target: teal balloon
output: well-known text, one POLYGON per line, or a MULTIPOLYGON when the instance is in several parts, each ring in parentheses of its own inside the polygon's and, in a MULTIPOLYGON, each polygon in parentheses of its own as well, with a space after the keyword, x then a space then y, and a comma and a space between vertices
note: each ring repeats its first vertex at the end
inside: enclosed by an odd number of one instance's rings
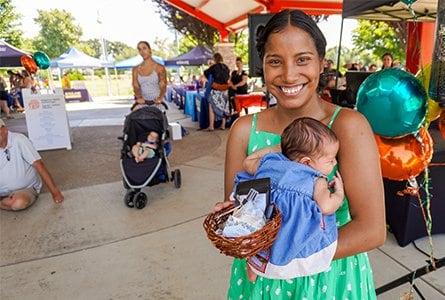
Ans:
POLYGON ((50 60, 48 56, 42 51, 38 51, 34 53, 33 58, 39 68, 43 70, 49 68, 50 64, 50 60))
POLYGON ((415 2, 417 1, 415 0, 401 0, 402 2, 409 6, 410 5, 414 3, 415 2))
POLYGON ((382 70, 371 75, 360 85, 357 95, 357 110, 363 114, 368 120, 375 134, 385 137, 400 137, 408 134, 417 132, 421 126, 426 116, 427 108, 427 96, 425 90, 420 81, 411 74, 402 70, 395 68, 391 68, 382 70))

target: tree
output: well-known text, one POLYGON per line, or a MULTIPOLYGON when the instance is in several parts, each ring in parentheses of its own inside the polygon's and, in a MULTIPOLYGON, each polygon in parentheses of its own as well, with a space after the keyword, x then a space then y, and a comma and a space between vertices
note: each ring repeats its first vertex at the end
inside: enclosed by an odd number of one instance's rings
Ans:
POLYGON ((22 38, 23 32, 18 28, 20 24, 19 20, 21 16, 14 12, 15 7, 11 4, 11 0, 0 0, 0 39, 4 40, 9 43, 17 47, 22 47, 22 38))
POLYGON ((50 58, 54 58, 60 55, 70 47, 79 43, 82 35, 82 30, 80 26, 73 23, 75 19, 68 11, 55 9, 50 11, 38 10, 39 16, 33 20, 41 27, 39 34, 34 41, 35 48, 45 52, 50 58))
POLYGON ((216 29, 211 26, 180 10, 170 5, 163 0, 151 0, 159 6, 159 10, 156 12, 160 14, 161 18, 167 26, 173 28, 183 35, 186 38, 193 36, 196 43, 190 48, 188 50, 199 44, 208 46, 208 47, 212 48, 214 44, 218 41, 218 34, 216 29))
POLYGON ((405 61, 405 50, 406 39, 400 39, 403 34, 403 27, 397 28, 393 27, 387 22, 367 20, 359 20, 358 22, 359 26, 353 30, 352 40, 356 50, 367 53, 372 57, 374 61, 380 61, 382 55, 388 52, 392 54, 395 60, 405 61))

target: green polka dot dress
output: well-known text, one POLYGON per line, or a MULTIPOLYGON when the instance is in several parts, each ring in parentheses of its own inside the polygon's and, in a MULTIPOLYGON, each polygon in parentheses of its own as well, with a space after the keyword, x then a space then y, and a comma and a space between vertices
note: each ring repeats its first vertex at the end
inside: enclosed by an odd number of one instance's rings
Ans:
MULTIPOLYGON (((374 284, 372 274, 372 270, 366 253, 362 253, 333 261, 329 270, 315 275, 284 280, 273 279, 269 279, 259 276, 254 284, 247 279, 246 268, 246 261, 243 259, 235 259, 232 266, 230 284, 227 299, 234 300, 245 299, 258 300, 305 299, 309 300, 320 299, 345 300, 362 299, 376 299, 374 284)), ((249 154, 257 150, 280 143, 280 136, 272 133, 256 131, 257 114, 253 118, 248 152, 249 154)), ((339 228, 351 220, 347 198, 336 213, 337 225, 339 228)), ((329 126, 330 128, 340 108, 339 106, 332 117, 329 126)), ((331 174, 335 174, 336 168, 331 174)))

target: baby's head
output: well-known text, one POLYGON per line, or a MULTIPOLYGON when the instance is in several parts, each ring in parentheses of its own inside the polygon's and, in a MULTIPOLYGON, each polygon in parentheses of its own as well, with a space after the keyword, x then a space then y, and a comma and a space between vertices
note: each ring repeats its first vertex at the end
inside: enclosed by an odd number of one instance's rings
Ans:
POLYGON ((150 131, 147 136, 147 141, 152 142, 158 142, 159 140, 159 134, 155 131, 150 131))
POLYGON ((336 157, 339 147, 339 142, 334 132, 324 124, 312 118, 306 117, 296 119, 285 128, 281 137, 281 145, 282 153, 288 158, 293 161, 305 164, 317 170, 323 174, 328 175, 336 164, 336 157))

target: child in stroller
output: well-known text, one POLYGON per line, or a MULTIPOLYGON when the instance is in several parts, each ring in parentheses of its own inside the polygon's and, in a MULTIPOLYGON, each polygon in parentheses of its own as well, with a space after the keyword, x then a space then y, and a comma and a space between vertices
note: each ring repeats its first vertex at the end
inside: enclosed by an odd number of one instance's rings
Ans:
POLYGON ((179 168, 171 172, 169 170, 170 166, 167 158, 171 149, 171 143, 168 139, 168 121, 165 112, 154 106, 147 105, 129 113, 125 120, 123 134, 123 145, 121 151, 120 165, 123 178, 123 183, 124 187, 127 191, 124 197, 124 203, 129 207, 134 207, 141 209, 145 207, 147 202, 147 195, 140 190, 144 187, 155 185, 162 182, 174 181, 175 187, 178 188, 181 186, 181 174, 179 168), (144 159, 137 159, 132 150, 138 150, 140 144, 145 144, 148 139, 157 141, 157 147, 151 147, 153 155, 144 159))
POLYGON ((145 142, 137 142, 132 148, 132 153, 135 159, 136 163, 138 163, 142 161, 147 158, 151 158, 155 156, 156 152, 155 152, 158 147, 159 135, 156 131, 150 131, 145 142))

